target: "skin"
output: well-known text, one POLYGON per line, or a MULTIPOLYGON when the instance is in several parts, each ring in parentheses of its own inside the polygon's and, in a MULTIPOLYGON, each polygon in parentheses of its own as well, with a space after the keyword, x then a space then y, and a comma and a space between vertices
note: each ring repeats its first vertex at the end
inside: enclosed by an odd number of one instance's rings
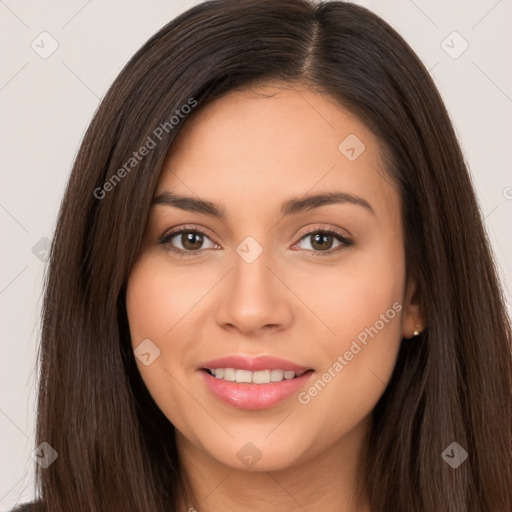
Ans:
POLYGON ((127 307, 133 348, 149 337, 161 353, 148 367, 137 360, 139 370, 152 397, 175 428, 181 462, 189 476, 196 499, 184 498, 178 511, 194 507, 200 512, 224 510, 285 511, 369 511, 364 493, 356 506, 356 485, 372 411, 391 377, 402 337, 411 338, 415 327, 423 325, 413 278, 406 280, 401 201, 383 165, 378 140, 360 121, 326 95, 290 84, 283 86, 261 86, 229 93, 193 114, 182 127, 162 170, 154 197, 166 191, 208 200, 226 208, 224 220, 162 204, 152 207, 140 256, 130 275, 127 290, 127 307), (364 329, 374 325, 395 303, 401 307, 352 359, 307 403, 300 403, 296 394, 273 407, 261 410, 240 409, 220 401, 209 391, 197 369, 203 361, 232 354, 277 356, 316 370, 303 389, 308 390, 346 352, 364 329), (284 200, 334 190, 365 198, 374 211, 352 203, 332 204, 284 217, 278 212, 284 200), (195 255, 180 258, 159 242, 171 228, 201 228, 208 236, 188 245, 186 236, 177 235, 167 244, 183 251, 199 248, 195 255), (355 134, 367 148, 352 162, 337 147, 350 134, 355 134), (250 235, 264 250, 250 265, 235 250, 250 235), (354 242, 334 253, 341 243, 334 237, 315 245, 314 234, 323 229, 336 229, 354 242), (236 455, 250 441, 257 447, 262 458, 249 469, 236 455))

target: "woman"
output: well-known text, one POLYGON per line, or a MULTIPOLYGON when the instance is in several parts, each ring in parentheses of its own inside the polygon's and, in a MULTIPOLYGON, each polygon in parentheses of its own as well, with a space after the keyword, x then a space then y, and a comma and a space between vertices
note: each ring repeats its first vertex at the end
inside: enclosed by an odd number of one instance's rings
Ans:
POLYGON ((216 0, 192 7, 155 34, 127 64, 106 95, 84 138, 64 197, 51 252, 43 315, 37 441, 46 464, 37 465, 39 500, 25 510, 119 512, 248 510, 376 512, 507 511, 512 509, 512 376, 510 327, 470 177, 443 103, 427 71, 407 44, 391 27, 363 7, 339 2, 216 0))

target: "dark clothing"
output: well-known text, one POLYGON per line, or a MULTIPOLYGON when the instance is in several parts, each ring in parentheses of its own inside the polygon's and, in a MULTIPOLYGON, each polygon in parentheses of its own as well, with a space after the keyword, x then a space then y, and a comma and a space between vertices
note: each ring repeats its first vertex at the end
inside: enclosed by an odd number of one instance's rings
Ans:
POLYGON ((37 502, 23 503, 25 504, 18 505, 13 509, 9 512, 45 512, 42 502, 38 501, 37 502))

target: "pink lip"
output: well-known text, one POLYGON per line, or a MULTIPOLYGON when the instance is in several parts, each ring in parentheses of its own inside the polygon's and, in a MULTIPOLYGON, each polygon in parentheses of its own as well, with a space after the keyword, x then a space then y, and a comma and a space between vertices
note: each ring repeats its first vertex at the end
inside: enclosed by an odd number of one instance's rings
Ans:
POLYGON ((252 371, 257 371, 269 369, 279 369, 298 372, 309 370, 309 368, 297 365, 289 361, 280 358, 269 356, 261 356, 254 358, 238 355, 233 355, 205 362, 200 365, 199 369, 210 368, 210 369, 223 368, 230 368, 247 370, 252 371))
MULTIPOLYGON (((243 409, 263 409, 271 407, 275 405, 296 393, 304 386, 314 373, 313 371, 305 373, 299 377, 278 382, 272 382, 265 384, 256 384, 229 382, 219 378, 214 377, 205 370, 200 370, 199 373, 212 393, 221 400, 230 405, 243 409)), ((224 366, 224 364, 216 366, 217 364, 210 367, 215 368, 221 368, 234 367, 228 365, 224 366)), ((239 366, 238 369, 245 369, 239 366)), ((284 369, 281 365, 279 368, 284 369)), ((265 368, 269 368, 268 364, 265 368)))

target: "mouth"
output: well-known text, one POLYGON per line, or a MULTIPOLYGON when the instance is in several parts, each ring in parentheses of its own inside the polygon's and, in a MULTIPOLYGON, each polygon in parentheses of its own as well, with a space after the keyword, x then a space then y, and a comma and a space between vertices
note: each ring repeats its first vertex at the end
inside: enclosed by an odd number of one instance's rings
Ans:
POLYGON ((316 372, 312 369, 286 370, 282 368, 269 368, 253 371, 242 368, 224 367, 203 367, 198 369, 198 373, 209 391, 215 398, 223 403, 236 408, 249 410, 268 409, 284 402, 296 394, 310 382, 316 372))
POLYGON ((279 382, 286 380, 296 379, 309 372, 314 372, 310 369, 297 371, 280 369, 281 368, 258 370, 260 371, 252 371, 244 369, 228 368, 201 368, 201 371, 207 372, 211 376, 227 382, 235 382, 241 384, 250 384, 265 385, 270 383, 279 382))

